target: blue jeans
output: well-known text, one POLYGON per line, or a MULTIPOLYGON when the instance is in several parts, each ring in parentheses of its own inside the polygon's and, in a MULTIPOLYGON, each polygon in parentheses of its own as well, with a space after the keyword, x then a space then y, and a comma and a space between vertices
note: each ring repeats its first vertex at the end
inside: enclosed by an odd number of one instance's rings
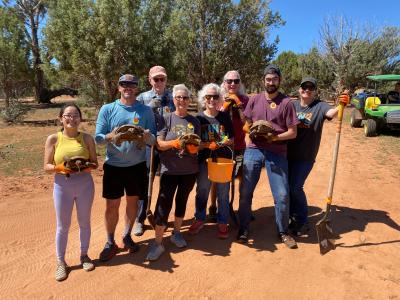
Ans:
MULTIPOLYGON (((207 163, 204 161, 199 163, 199 173, 197 178, 197 182, 195 202, 196 207, 195 216, 196 220, 204 221, 206 217, 206 208, 211 186, 211 182, 208 178, 208 172, 207 163)), ((220 224, 227 224, 229 219, 229 198, 230 182, 226 183, 216 183, 216 191, 218 211, 217 214, 217 222, 220 224)))
POLYGON ((308 223, 308 208, 307 199, 303 188, 305 182, 313 167, 314 162, 306 161, 289 161, 289 177, 290 199, 290 218, 298 225, 302 225, 308 223))
POLYGON ((240 188, 239 209, 240 230, 247 230, 251 219, 251 207, 253 194, 260 177, 261 171, 265 165, 275 206, 275 217, 278 233, 287 233, 289 220, 289 198, 288 175, 288 163, 286 157, 263 149, 247 148, 244 153, 243 170, 243 176, 240 188))

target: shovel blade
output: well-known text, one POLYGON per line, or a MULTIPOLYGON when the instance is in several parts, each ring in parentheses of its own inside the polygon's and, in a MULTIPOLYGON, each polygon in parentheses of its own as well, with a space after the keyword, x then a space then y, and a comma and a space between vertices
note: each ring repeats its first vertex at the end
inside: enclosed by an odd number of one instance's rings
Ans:
POLYGON ((146 212, 146 216, 149 223, 154 230, 155 228, 155 221, 153 213, 152 214, 151 210, 149 210, 146 212))
POLYGON ((331 221, 327 219, 319 221, 316 225, 316 229, 320 250, 320 254, 323 255, 330 251, 335 249, 335 240, 336 236, 333 232, 330 222, 331 221))

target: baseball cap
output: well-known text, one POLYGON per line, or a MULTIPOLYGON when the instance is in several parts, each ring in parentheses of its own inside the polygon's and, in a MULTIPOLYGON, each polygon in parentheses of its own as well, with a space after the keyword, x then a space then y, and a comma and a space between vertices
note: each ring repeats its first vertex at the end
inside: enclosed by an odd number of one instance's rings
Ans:
POLYGON ((303 78, 300 84, 301 87, 304 83, 308 82, 312 83, 316 88, 317 86, 317 82, 315 78, 311 77, 307 77, 303 78))
POLYGON ((133 75, 129 74, 126 74, 122 75, 119 79, 118 83, 127 83, 136 84, 137 86, 138 82, 138 78, 133 75))
POLYGON ((263 74, 265 78, 265 75, 270 74, 276 74, 280 77, 281 77, 281 73, 280 68, 275 65, 271 64, 267 66, 264 70, 264 74, 263 74))
POLYGON ((165 68, 161 66, 153 66, 149 71, 149 77, 153 78, 157 76, 160 76, 167 77, 167 74, 165 68))

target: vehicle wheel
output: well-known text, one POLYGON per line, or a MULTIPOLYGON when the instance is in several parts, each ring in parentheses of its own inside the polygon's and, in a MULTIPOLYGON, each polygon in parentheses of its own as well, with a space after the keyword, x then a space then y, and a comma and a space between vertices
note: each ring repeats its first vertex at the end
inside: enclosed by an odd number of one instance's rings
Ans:
POLYGON ((350 123, 351 127, 361 127, 362 122, 362 118, 360 113, 357 109, 353 109, 351 113, 350 119, 350 123))
POLYGON ((370 137, 378 135, 377 134, 377 122, 373 119, 367 119, 364 125, 364 132, 366 137, 370 137))

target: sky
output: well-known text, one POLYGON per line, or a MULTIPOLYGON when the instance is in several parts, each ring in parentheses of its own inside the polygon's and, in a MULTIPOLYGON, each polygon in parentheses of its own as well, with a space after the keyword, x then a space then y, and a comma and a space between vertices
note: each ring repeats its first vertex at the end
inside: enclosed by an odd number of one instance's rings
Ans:
POLYGON ((281 52, 290 50, 296 53, 306 53, 314 45, 318 46, 319 40, 319 30, 324 21, 328 17, 333 17, 343 15, 354 24, 361 26, 370 23, 377 27, 388 26, 395 26, 400 27, 400 0, 380 0, 378 1, 366 0, 271 0, 270 7, 273 12, 279 12, 286 24, 271 31, 270 42, 278 35, 280 39, 277 56, 281 52))

